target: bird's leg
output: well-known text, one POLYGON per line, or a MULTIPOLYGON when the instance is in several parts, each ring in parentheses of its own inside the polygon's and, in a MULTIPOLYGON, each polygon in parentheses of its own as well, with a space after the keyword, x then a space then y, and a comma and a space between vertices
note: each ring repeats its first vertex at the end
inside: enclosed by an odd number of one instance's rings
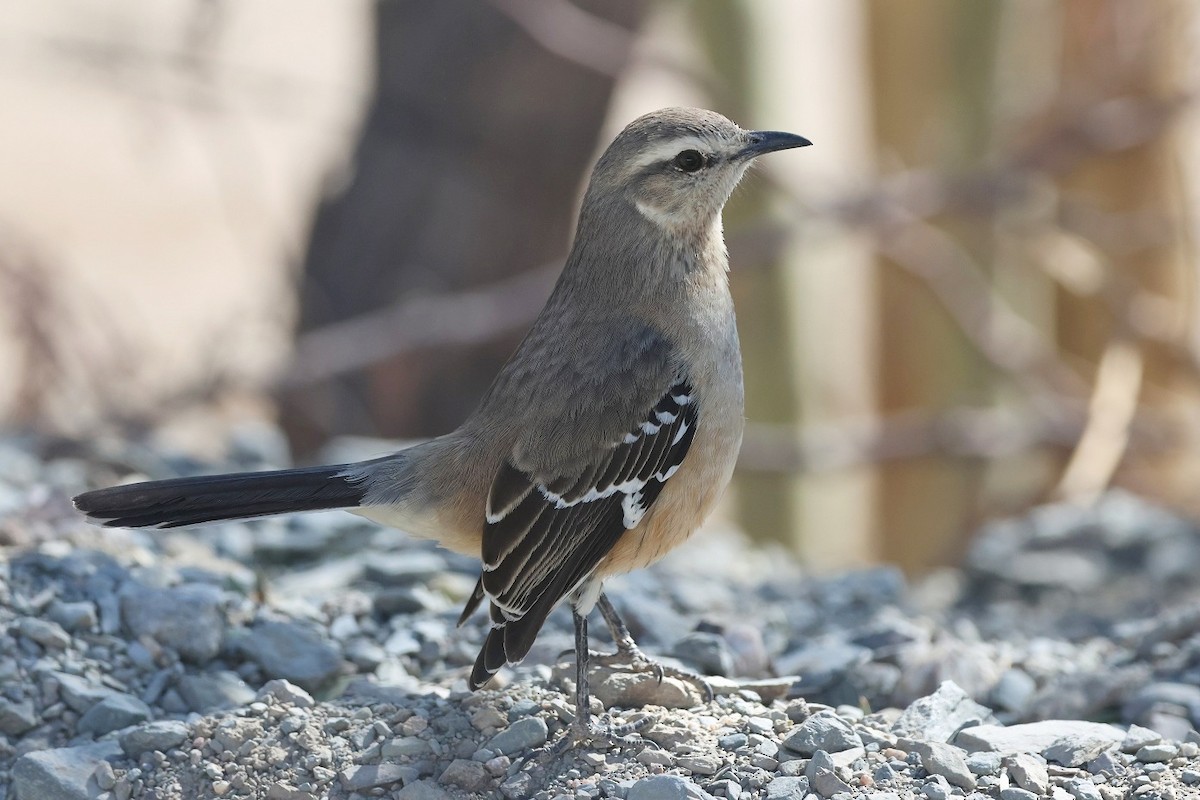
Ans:
POLYGON ((573 746, 586 743, 606 741, 614 745, 625 745, 642 744, 641 740, 632 738, 632 734, 638 733, 653 723, 654 717, 647 715, 620 726, 603 726, 593 722, 590 711, 590 697, 588 674, 590 652, 588 644, 588 626, 587 617, 572 609, 575 633, 576 673, 575 696, 575 717, 569 730, 553 745, 543 749, 546 755, 557 756, 573 746))
POLYGON ((711 702, 715 696, 712 687, 704 677, 691 671, 664 665, 648 657, 635 642, 626 625, 605 593, 601 592, 598 597, 597 605, 608 626, 618 651, 617 656, 622 657, 633 671, 652 671, 660 683, 665 676, 673 677, 694 684, 700 688, 706 702, 711 702))

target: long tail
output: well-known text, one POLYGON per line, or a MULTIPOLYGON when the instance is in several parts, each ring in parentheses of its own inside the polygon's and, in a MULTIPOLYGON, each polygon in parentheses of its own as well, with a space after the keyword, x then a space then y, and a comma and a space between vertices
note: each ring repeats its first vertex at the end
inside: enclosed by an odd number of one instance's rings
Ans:
POLYGON ((111 527, 155 527, 168 528, 214 521, 254 517, 288 512, 357 507, 362 503, 366 490, 360 473, 356 473, 353 464, 172 479, 117 486, 83 493, 73 499, 75 506, 93 521, 111 527))

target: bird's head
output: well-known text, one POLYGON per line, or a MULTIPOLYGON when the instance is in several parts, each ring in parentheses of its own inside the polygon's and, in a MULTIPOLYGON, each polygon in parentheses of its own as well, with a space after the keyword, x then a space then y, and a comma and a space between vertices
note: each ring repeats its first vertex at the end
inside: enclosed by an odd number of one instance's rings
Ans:
POLYGON ((631 122, 604 152, 593 172, 585 208, 591 203, 614 202, 631 205, 642 217, 667 232, 682 233, 709 229, 753 159, 765 153, 812 144, 807 139, 794 134, 771 131, 746 131, 716 112, 693 108, 667 108, 647 114, 631 122))

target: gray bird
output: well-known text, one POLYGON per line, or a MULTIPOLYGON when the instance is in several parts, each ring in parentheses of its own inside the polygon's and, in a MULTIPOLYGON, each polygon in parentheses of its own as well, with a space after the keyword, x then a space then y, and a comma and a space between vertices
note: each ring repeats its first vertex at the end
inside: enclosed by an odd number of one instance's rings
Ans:
POLYGON ((722 115, 702 109, 668 108, 635 119, 619 134, 595 165, 582 205, 574 244, 553 292, 531 329, 470 417, 456 431, 385 457, 352 464, 156 481, 90 491, 75 498, 76 507, 105 526, 168 527, 315 509, 343 508, 482 559, 482 572, 461 620, 486 603, 492 624, 469 679, 473 689, 482 686, 503 666, 523 660, 549 613, 566 598, 571 603, 576 631, 577 714, 566 743, 626 735, 631 729, 601 728, 589 716, 587 613, 598 603, 621 653, 633 668, 663 670, 642 654, 601 589, 605 578, 648 565, 687 539, 706 518, 730 479, 743 431, 742 369, 721 219, 721 209, 753 160, 762 154, 811 144, 793 133, 743 130, 722 115))

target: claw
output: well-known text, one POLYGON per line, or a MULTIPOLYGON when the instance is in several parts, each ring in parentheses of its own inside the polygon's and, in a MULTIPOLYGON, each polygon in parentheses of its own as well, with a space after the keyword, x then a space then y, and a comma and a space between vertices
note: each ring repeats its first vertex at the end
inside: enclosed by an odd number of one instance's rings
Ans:
POLYGON ((710 704, 715 698, 715 691, 711 685, 703 676, 688 670, 665 665, 646 656, 634 640, 627 627, 606 595, 602 593, 598 597, 597 605, 609 628, 618 652, 609 656, 601 656, 600 660, 610 666, 620 665, 619 658, 623 658, 629 671, 652 671, 660 684, 666 676, 696 685, 700 689, 705 702, 710 704))

